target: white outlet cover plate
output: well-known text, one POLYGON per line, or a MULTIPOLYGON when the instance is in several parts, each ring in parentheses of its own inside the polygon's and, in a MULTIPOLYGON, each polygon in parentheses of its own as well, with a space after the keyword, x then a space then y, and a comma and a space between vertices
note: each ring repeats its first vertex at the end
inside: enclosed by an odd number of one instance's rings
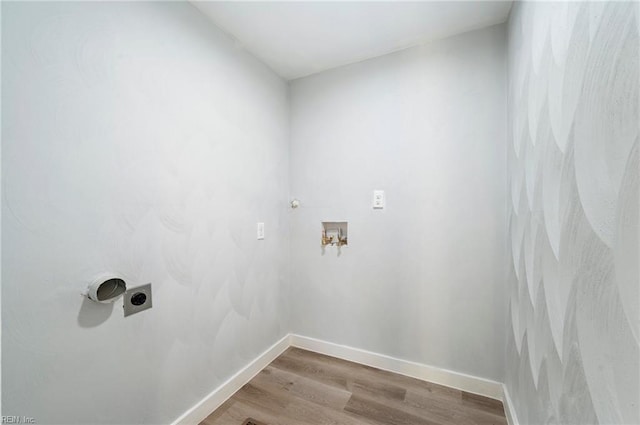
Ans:
POLYGON ((374 190, 373 195, 373 208, 376 209, 383 209, 385 206, 385 200, 384 191, 382 190, 374 190))
POLYGON ((257 223, 257 239, 259 240, 263 240, 265 236, 265 232, 264 223, 260 222, 261 223, 257 223))

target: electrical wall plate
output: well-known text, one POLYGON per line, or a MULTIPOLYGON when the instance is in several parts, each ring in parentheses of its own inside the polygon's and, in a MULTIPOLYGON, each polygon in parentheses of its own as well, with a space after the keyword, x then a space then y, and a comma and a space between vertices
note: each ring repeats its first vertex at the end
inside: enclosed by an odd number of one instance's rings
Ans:
POLYGON ((384 209, 385 207, 386 202, 385 201, 384 190, 374 190, 373 195, 373 209, 384 209))
POLYGON ((152 292, 151 283, 148 284, 128 289, 124 294, 124 316, 126 317, 151 308, 152 306, 152 292))

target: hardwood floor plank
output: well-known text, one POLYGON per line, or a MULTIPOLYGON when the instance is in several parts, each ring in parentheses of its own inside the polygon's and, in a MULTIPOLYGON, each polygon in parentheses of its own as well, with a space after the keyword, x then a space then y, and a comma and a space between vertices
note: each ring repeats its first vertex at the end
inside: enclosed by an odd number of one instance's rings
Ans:
POLYGON ((412 389, 418 391, 424 390, 436 396, 441 395, 447 398, 462 398, 462 391, 441 385, 429 382, 364 365, 355 363, 329 356, 292 347, 285 352, 288 358, 296 358, 300 361, 305 361, 309 363, 318 363, 328 367, 330 366, 340 371, 339 373, 346 374, 352 378, 352 380, 356 379, 364 380, 369 379, 390 384, 394 384, 407 390, 412 389))
POLYGON ((282 373, 273 368, 273 370, 265 371, 254 378, 251 382, 251 386, 263 393, 268 393, 276 399, 288 399, 287 406, 279 412, 279 419, 286 422, 300 423, 304 421, 316 425, 336 425, 340 424, 349 425, 363 425, 363 422, 347 417, 342 413, 345 405, 351 396, 350 392, 302 377, 295 379, 285 379, 281 376, 275 379, 270 379, 275 375, 282 373))
POLYGON ((241 401, 256 408, 270 412, 277 416, 277 412, 284 410, 290 401, 288 398, 283 395, 260 388, 251 382, 233 395, 233 399, 236 400, 241 401))
POLYGON ((327 374, 331 376, 342 376, 346 377, 346 388, 351 391, 356 391, 362 394, 380 395, 394 399, 403 399, 406 393, 406 389, 403 385, 399 385, 380 379, 380 370, 367 366, 345 361, 340 359, 322 355, 298 349, 299 348, 292 348, 285 353, 286 357, 301 362, 320 368, 327 374))
POLYGON ((267 425, 313 425, 305 422, 288 422, 280 420, 277 415, 272 413, 237 400, 233 405, 224 412, 225 413, 211 422, 208 418, 200 424, 213 425, 242 425, 246 419, 251 418, 259 421, 267 425))
POLYGON ((286 352, 273 361, 271 365, 279 369, 287 371, 322 382, 328 385, 336 387, 341 389, 348 390, 347 385, 347 376, 335 372, 329 367, 311 362, 306 362, 303 360, 290 357, 286 352))
POLYGON ((299 398, 292 401, 287 407, 283 413, 283 417, 289 419, 302 420, 306 420, 315 425, 371 425, 371 422, 356 417, 345 413, 344 408, 339 410, 328 408, 299 398))
POLYGON ((277 382, 289 391, 293 395, 316 404, 338 410, 342 410, 351 396, 351 392, 305 377, 296 375, 286 371, 281 370, 273 366, 269 366, 264 370, 265 375, 260 376, 259 379, 270 380, 277 382))
POLYGON ((442 424, 418 417, 406 412, 364 397, 353 395, 347 404, 344 410, 354 414, 360 417, 375 421, 375 423, 379 423, 387 425, 442 425, 442 424))
POLYGON ((382 396, 374 393, 366 393, 364 394, 354 391, 355 395, 383 404, 389 407, 426 420, 432 422, 444 424, 471 425, 482 423, 489 423, 498 422, 494 414, 475 410, 470 410, 463 406, 460 400, 455 398, 449 399, 439 397, 431 398, 428 393, 422 392, 417 393, 413 390, 408 392, 404 399, 400 400, 382 396))
POLYGON ((419 411, 425 412, 424 414, 436 420, 446 424, 468 425, 485 424, 506 425, 506 420, 504 415, 500 416, 493 413, 476 408, 463 405, 461 400, 453 399, 447 399, 440 397, 430 397, 428 394, 409 391, 404 401, 404 403, 419 411))
POLYGON ((215 425, 219 423, 218 421, 224 416, 232 405, 237 402, 233 399, 229 399, 224 403, 204 420, 201 423, 201 425, 215 425))
POLYGON ((201 423, 201 425, 240 425, 249 417, 269 425, 507 425, 502 402, 473 394, 367 366, 291 347, 275 360, 201 423))
POLYGON ((462 392, 462 398, 463 404, 481 407, 483 410, 490 411, 496 414, 504 414, 504 407, 502 402, 482 396, 467 392, 462 392))
POLYGON ((394 400, 402 400, 405 398, 407 390, 399 386, 378 381, 377 382, 371 379, 364 379, 354 378, 350 386, 353 393, 358 394, 367 394, 394 400))

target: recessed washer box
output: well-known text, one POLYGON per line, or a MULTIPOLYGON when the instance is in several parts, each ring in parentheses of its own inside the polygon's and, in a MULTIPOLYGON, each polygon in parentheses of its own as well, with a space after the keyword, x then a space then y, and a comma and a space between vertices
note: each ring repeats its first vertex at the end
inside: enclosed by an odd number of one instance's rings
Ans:
POLYGON ((126 317, 151 308, 152 306, 152 292, 151 283, 148 284, 128 289, 124 294, 124 316, 126 317))
POLYGON ((322 225, 321 244, 323 247, 328 246, 335 246, 340 247, 348 245, 348 222, 344 221, 322 221, 322 225))

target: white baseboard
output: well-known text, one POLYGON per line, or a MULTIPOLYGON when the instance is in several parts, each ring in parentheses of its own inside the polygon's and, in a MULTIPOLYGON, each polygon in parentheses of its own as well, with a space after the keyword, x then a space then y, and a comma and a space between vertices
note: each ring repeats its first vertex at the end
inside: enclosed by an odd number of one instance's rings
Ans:
POLYGON ((291 334, 291 345, 297 347, 373 367, 430 382, 503 401, 503 388, 501 383, 461 373, 400 359, 364 350, 327 342, 312 338, 291 334))
POLYGON ((507 419, 509 425, 519 425, 514 410, 506 388, 502 383, 461 373, 396 358, 360 349, 293 334, 288 334, 264 352, 253 361, 222 384, 172 423, 172 425, 197 425, 287 349, 292 346, 362 364, 422 380, 431 382, 499 400, 503 402, 507 419))
POLYGON ((503 384, 503 403, 505 411, 505 415, 507 420, 508 425, 519 425, 519 423, 515 410, 514 406, 507 390, 506 385, 503 384))
POLYGON ((237 391, 248 382, 290 346, 290 335, 288 334, 273 345, 245 367, 235 374, 173 422, 172 425, 197 425, 232 396, 237 391))

